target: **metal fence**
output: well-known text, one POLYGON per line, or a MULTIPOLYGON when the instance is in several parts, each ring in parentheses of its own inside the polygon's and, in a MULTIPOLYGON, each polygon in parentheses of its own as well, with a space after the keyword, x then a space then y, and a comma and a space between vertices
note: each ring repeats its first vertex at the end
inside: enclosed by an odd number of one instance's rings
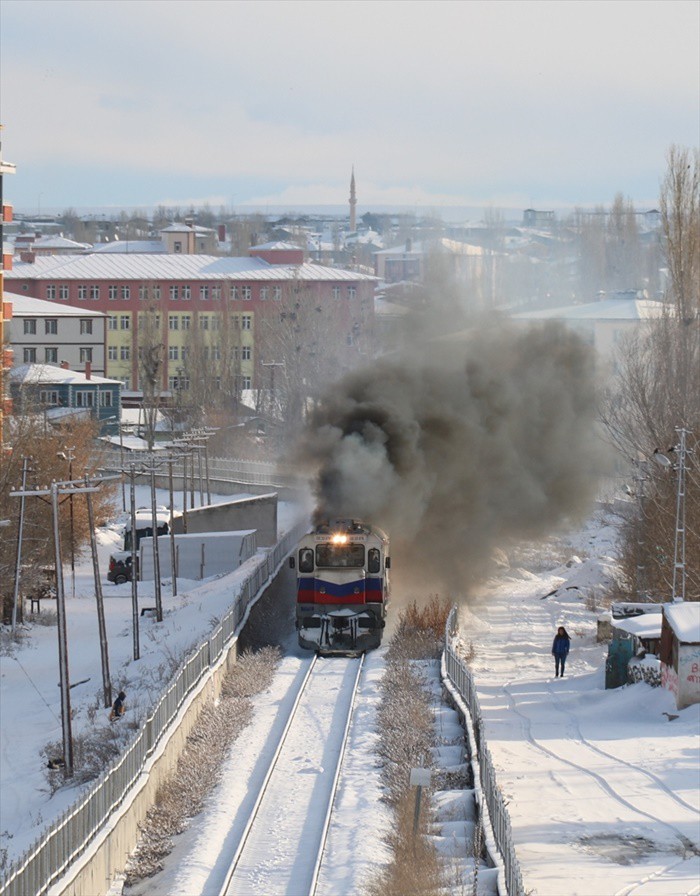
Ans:
MULTIPOLYGON (((230 458, 213 457, 207 459, 198 457, 195 451, 194 459, 188 460, 188 478, 193 481, 204 475, 207 468, 210 480, 232 481, 245 485, 259 485, 275 488, 303 486, 306 480, 292 469, 285 469, 274 463, 230 458)), ((157 463, 160 452, 151 453, 143 451, 125 451, 121 453, 118 449, 110 448, 102 450, 102 464, 104 468, 112 470, 122 469, 125 463, 130 464, 155 460, 157 463)), ((173 464, 173 476, 179 480, 183 479, 185 466, 182 457, 176 457, 173 464)))
POLYGON ((463 699, 470 714, 476 743, 472 746, 477 751, 482 789, 489 814, 495 842, 503 862, 505 882, 508 896, 525 896, 521 873, 513 842, 510 820, 505 801, 496 781, 496 774, 486 741, 481 713, 476 687, 471 673, 465 661, 455 650, 454 641, 457 609, 453 608, 447 623, 445 646, 445 667, 449 679, 463 699))
POLYGON ((8 868, 0 885, 0 896, 25 896, 44 893, 85 850, 93 838, 124 799, 129 789, 141 774, 145 764, 187 697, 201 679, 218 660, 239 626, 253 600, 265 583, 273 576, 306 529, 306 525, 299 525, 282 538, 240 587, 233 604, 214 631, 183 663, 158 701, 145 723, 120 759, 111 766, 84 795, 42 834, 27 852, 8 868))

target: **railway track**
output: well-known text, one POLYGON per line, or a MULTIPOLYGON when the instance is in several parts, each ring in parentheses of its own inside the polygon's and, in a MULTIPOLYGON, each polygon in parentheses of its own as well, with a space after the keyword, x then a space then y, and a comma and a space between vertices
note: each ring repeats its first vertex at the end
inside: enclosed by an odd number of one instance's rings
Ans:
POLYGON ((364 658, 338 658, 326 659, 315 657, 308 669, 230 865, 218 896, 314 896, 326 841, 337 786, 364 658))

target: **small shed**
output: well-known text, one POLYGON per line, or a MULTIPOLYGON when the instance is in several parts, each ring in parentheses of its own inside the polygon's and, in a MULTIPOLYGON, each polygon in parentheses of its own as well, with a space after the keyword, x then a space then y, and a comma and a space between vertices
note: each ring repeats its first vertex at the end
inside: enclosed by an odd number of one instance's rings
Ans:
POLYGON ((700 603, 679 601, 664 605, 660 649, 662 686, 675 693, 677 706, 681 709, 693 704, 700 703, 700 603))
POLYGON ((606 689, 619 687, 636 678, 630 674, 630 663, 637 657, 657 653, 661 634, 662 616, 660 612, 651 612, 622 618, 613 618, 611 623, 612 629, 612 639, 609 645, 606 663, 606 689))

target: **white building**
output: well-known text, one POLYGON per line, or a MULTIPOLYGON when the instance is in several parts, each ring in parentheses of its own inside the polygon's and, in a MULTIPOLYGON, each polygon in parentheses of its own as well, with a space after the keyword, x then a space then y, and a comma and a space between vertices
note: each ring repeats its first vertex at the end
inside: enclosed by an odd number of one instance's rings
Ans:
POLYGON ((101 312, 85 308, 79 308, 17 294, 5 292, 5 299, 12 304, 12 317, 7 328, 10 344, 13 351, 13 366, 36 363, 58 365, 66 362, 70 369, 83 369, 89 363, 93 372, 100 377, 105 375, 105 351, 107 315, 101 312))

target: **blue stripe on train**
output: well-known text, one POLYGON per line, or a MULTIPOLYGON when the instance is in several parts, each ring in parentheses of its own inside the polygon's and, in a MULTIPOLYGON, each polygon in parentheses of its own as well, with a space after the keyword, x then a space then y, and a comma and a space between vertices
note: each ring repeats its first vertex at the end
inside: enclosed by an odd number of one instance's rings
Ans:
POLYGON ((326 580, 316 579, 312 577, 299 577, 298 582, 298 594, 304 593, 306 597, 320 592, 320 587, 325 589, 324 598, 332 597, 340 599, 349 599, 360 596, 364 593, 366 599, 378 601, 382 599, 382 578, 370 578, 341 583, 337 583, 326 580), (359 588, 359 593, 355 595, 355 588, 359 588))

